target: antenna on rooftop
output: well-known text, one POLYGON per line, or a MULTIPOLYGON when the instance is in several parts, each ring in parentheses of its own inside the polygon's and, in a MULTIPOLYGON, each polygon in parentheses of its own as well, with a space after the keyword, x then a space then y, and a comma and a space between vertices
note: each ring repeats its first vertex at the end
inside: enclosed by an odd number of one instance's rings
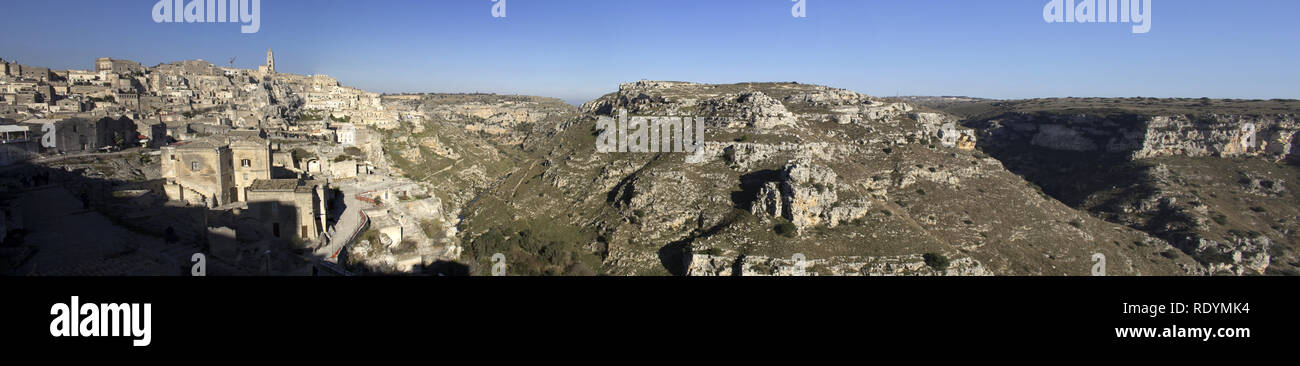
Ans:
POLYGON ((233 66, 233 64, 237 58, 237 55, 236 57, 232 57, 229 62, 230 66, 234 67, 233 66))

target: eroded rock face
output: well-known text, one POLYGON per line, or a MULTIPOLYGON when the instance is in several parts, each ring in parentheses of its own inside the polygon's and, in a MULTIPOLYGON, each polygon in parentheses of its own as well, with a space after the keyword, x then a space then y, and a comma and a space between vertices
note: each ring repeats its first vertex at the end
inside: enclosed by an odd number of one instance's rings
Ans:
POLYGON ((847 202, 840 202, 836 191, 838 186, 836 173, 828 167, 818 165, 805 161, 792 163, 785 168, 780 182, 769 182, 760 190, 751 208, 753 214, 784 218, 792 223, 800 230, 820 225, 824 225, 832 228, 844 222, 860 218, 872 207, 869 200, 855 200, 847 202))
POLYGON ((1158 116, 1024 113, 1013 113, 984 122, 981 133, 993 144, 1018 144, 1027 142, 1038 147, 1064 151, 1124 154, 1133 159, 1142 159, 1165 156, 1212 157, 1245 156, 1261 156, 1278 159, 1292 156, 1296 132, 1300 127, 1293 115, 1253 116, 1223 115, 1216 114, 1158 116))
POLYGON ((784 126, 793 127, 797 121, 794 114, 787 110, 783 104, 760 91, 747 91, 731 96, 731 95, 705 101, 701 105, 703 114, 714 116, 734 116, 733 121, 727 125, 732 128, 751 127, 766 130, 784 126))
POLYGON ((1213 240, 1201 239, 1198 246, 1194 250, 1197 257, 1206 262, 1210 272, 1215 273, 1225 272, 1240 275, 1250 274, 1255 275, 1264 274, 1269 267, 1271 258, 1269 253, 1270 241, 1267 237, 1260 236, 1251 238, 1237 237, 1227 240, 1213 240))
POLYGON ((1168 241, 1177 251, 1161 253, 1170 258, 1184 253, 1197 261, 1210 274, 1235 274, 1294 273, 1294 257, 1292 193, 1286 188, 1295 175, 1285 161, 1294 158, 1298 125, 1293 103, 1284 101, 1205 101, 1197 104, 1216 106, 1197 109, 1178 101, 1153 102, 1112 100, 1104 102, 1057 101, 1013 103, 1008 112, 972 123, 979 128, 982 140, 989 152, 1069 204, 1168 241), (1089 112, 1020 112, 1018 108, 1033 110, 1052 103, 1068 106, 1072 103, 1115 104, 1117 108, 1080 108, 1089 112), (1250 114, 1256 109, 1268 110, 1259 114, 1250 114))

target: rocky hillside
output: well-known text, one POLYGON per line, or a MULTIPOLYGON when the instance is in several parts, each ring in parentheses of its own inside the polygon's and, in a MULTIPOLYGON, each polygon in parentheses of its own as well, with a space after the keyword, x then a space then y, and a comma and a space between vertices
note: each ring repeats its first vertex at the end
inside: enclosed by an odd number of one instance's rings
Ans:
MULTIPOLYGON (((484 177, 506 176, 466 209, 460 237, 473 272, 487 274, 494 253, 506 254, 510 274, 706 275, 763 275, 796 273, 801 267, 820 275, 1089 275, 1097 253, 1104 254, 1111 275, 1174 275, 1206 273, 1207 268, 1168 243, 1132 226, 1103 220, 1054 198, 980 149, 976 136, 988 131, 968 129, 945 130, 957 117, 830 87, 784 83, 717 85, 645 81, 621 85, 618 91, 583 105, 579 114, 556 125, 537 125, 510 167, 484 177), (621 110, 633 116, 694 116, 705 122, 705 143, 696 153, 596 153, 597 117, 618 115, 621 110)), ((470 134, 452 130, 451 137, 470 134)))
POLYGON ((383 132, 383 149, 389 162, 409 177, 434 184, 436 193, 449 208, 465 206, 479 194, 524 165, 531 164, 534 160, 520 149, 524 141, 535 135, 534 130, 545 130, 577 115, 577 108, 556 99, 538 97, 483 94, 423 94, 384 96, 383 103, 386 109, 398 111, 407 117, 403 127, 383 132))
POLYGON ((1004 163, 1012 171, 1043 187, 1050 196, 1105 220, 1138 229, 1168 241, 1215 274, 1297 274, 1297 231, 1300 227, 1300 198, 1296 192, 1300 172, 1296 166, 1300 102, 1289 100, 1254 101, 1194 99, 1075 99, 981 101, 933 106, 964 117, 963 125, 979 130, 980 148, 1004 163))

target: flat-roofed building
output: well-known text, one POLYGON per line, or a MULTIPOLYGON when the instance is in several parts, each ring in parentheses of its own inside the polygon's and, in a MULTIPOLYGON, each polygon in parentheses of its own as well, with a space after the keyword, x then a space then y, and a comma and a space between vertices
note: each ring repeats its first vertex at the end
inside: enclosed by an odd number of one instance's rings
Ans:
POLYGON ((248 208, 244 215, 255 218, 263 226, 262 231, 269 234, 272 239, 312 241, 321 238, 324 231, 326 206, 324 184, 318 181, 294 179, 260 179, 253 182, 248 191, 248 208))

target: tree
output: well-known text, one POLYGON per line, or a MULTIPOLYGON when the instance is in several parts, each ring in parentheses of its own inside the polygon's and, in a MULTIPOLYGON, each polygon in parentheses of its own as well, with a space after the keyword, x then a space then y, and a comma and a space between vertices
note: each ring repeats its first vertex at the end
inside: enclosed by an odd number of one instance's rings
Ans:
POLYGON ((945 256, 941 254, 935 253, 927 253, 922 256, 926 264, 926 265, 932 268, 937 271, 944 271, 949 267, 950 263, 949 259, 945 256))

